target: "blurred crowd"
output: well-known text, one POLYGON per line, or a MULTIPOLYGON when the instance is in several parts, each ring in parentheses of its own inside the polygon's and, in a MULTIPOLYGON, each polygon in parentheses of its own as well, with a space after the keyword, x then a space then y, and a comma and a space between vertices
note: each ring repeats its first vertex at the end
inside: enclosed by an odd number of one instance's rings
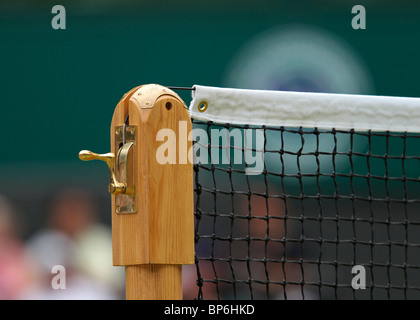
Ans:
POLYGON ((98 210, 93 197, 84 191, 78 190, 63 190, 55 195, 48 206, 47 218, 42 228, 36 231, 27 239, 22 238, 19 231, 18 215, 11 201, 0 195, 0 300, 13 299, 37 300, 74 299, 124 299, 124 268, 112 266, 112 240, 110 227, 100 222, 98 210), (55 289, 51 282, 61 281, 61 288, 55 289), (59 266, 64 272, 55 271, 54 266, 59 266))
MULTIPOLYGON (((110 226, 100 222, 98 209, 94 198, 84 191, 71 189, 58 192, 49 202, 46 218, 43 226, 24 239, 21 237, 19 217, 12 203, 5 196, 0 196, 0 300, 49 300, 64 299, 112 300, 125 298, 125 273, 123 267, 114 267, 112 263, 112 238, 110 226), (59 273, 56 266, 63 267, 66 274, 59 273), (65 289, 61 289, 54 285, 58 280, 65 289)), ((284 238, 286 233, 284 219, 285 205, 282 200, 254 195, 248 200, 236 202, 234 210, 235 214, 234 221, 219 219, 217 224, 214 219, 202 221, 199 225, 202 238, 196 245, 196 254, 200 264, 183 266, 183 281, 184 299, 234 299, 251 299, 250 292, 249 279, 252 278, 252 299, 268 299, 266 281, 270 281, 270 299, 302 299, 303 293, 306 299, 318 299, 316 294, 300 285, 305 268, 305 278, 310 280, 314 270, 302 263, 287 263, 295 259, 293 251, 286 253, 283 243, 279 240, 284 238), (221 240, 206 241, 216 229, 221 240), (245 241, 249 235, 253 241, 245 241), (285 279, 289 285, 284 286, 285 279)), ((293 224, 289 223, 288 235, 293 235, 293 224)), ((230 210, 227 205, 223 203, 224 210, 230 210)))
MULTIPOLYGON (((199 239, 195 247, 196 257, 198 264, 184 267, 184 299, 220 299, 224 300, 239 299, 243 300, 252 299, 263 300, 267 299, 280 300, 318 300, 319 296, 315 286, 303 285, 319 281, 317 265, 304 262, 304 257, 309 258, 308 254, 303 255, 303 244, 301 240, 301 220, 296 217, 298 211, 289 200, 286 215, 286 205, 283 199, 277 195, 282 194, 278 186, 264 181, 255 181, 253 185, 254 193, 237 193, 232 199, 219 197, 216 205, 213 193, 207 192, 200 195, 200 204, 197 211, 201 217, 195 227, 199 232, 199 239), (286 245, 283 239, 287 238, 296 240, 286 245)), ((212 189, 206 184, 207 191, 212 189)))

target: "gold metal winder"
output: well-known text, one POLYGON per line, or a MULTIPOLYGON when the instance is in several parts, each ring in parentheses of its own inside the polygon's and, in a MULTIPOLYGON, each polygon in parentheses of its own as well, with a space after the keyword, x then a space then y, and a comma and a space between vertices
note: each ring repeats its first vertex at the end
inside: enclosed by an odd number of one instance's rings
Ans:
POLYGON ((99 154, 86 150, 79 151, 79 158, 84 161, 99 160, 106 162, 110 172, 110 182, 107 190, 113 195, 116 195, 116 202, 115 213, 134 213, 137 211, 136 200, 134 162, 134 154, 133 150, 136 142, 136 126, 121 126, 115 127, 115 150, 118 150, 116 157, 113 153, 99 154), (125 137, 123 134, 125 128, 125 137))

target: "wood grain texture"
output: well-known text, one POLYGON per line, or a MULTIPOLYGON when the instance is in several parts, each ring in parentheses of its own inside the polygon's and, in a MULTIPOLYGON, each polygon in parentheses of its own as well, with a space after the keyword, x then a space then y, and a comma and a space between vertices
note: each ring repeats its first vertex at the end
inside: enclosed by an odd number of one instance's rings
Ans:
MULTIPOLYGON (((115 213, 116 200, 116 196, 112 194, 112 220, 113 264, 117 266, 125 265, 124 253, 130 256, 137 256, 141 260, 147 261, 148 257, 147 247, 137 248, 135 244, 147 242, 147 229, 143 230, 136 230, 136 225, 141 224, 147 225, 147 215, 140 215, 136 214, 130 215, 120 215, 115 213), (128 242, 134 245, 124 245, 128 242), (129 241, 123 237, 130 237, 129 241), (125 248, 125 250, 121 250, 121 246, 125 248)), ((117 154, 115 143, 115 127, 123 125, 129 109, 129 101, 131 97, 141 86, 131 90, 123 96, 115 109, 110 129, 111 141, 111 152, 117 154)), ((140 207, 143 202, 136 201, 137 212, 144 212, 144 208, 140 207)), ((134 145, 134 153, 139 145, 134 145)), ((138 164, 134 166, 138 171, 138 164)))
POLYGON ((182 265, 162 265, 150 264, 148 265, 142 265, 126 266, 126 300, 182 300, 182 265))
MULTIPOLYGON (((160 164, 156 158, 157 149, 164 142, 155 140, 160 129, 171 129, 178 135, 174 147, 178 152, 180 145, 178 132, 180 120, 186 126, 187 134, 192 128, 190 117, 183 101, 172 90, 159 86, 146 91, 140 87, 131 91, 120 101, 115 110, 111 126, 111 150, 116 153, 113 134, 116 126, 121 126, 124 122, 127 112, 129 112, 129 125, 136 125, 136 144, 134 148, 136 162, 137 214, 115 214, 115 195, 112 199, 113 264, 120 266, 127 266, 145 264, 181 265, 194 263, 194 226, 193 203, 193 170, 192 163, 174 164, 160 164), (171 107, 167 109, 169 103, 171 107)), ((181 140, 181 146, 189 150, 193 142, 181 140)))

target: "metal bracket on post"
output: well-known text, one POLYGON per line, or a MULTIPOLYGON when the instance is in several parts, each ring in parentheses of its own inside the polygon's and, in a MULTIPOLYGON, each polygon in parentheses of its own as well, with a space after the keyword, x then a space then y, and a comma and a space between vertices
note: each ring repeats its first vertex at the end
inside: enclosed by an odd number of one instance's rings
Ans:
POLYGON ((129 126, 117 126, 115 130, 115 150, 119 150, 117 154, 118 160, 116 164, 116 168, 119 175, 119 181, 120 181, 126 184, 126 193, 117 195, 116 198, 115 213, 119 214, 132 213, 137 213, 136 196, 136 187, 135 170, 134 166, 135 160, 134 158, 136 142, 136 126, 131 125, 129 126))
POLYGON ((137 209, 136 202, 136 180, 134 174, 134 152, 136 140, 135 134, 136 130, 135 126, 130 126, 126 127, 126 140, 123 144, 122 132, 123 128, 121 127, 116 127, 115 134, 115 141, 116 145, 114 149, 119 151, 105 154, 97 154, 87 150, 82 150, 79 154, 79 158, 84 161, 99 160, 106 162, 109 168, 110 174, 110 182, 108 188, 109 192, 116 197, 116 201, 115 212, 119 214, 122 213, 136 213, 137 209))

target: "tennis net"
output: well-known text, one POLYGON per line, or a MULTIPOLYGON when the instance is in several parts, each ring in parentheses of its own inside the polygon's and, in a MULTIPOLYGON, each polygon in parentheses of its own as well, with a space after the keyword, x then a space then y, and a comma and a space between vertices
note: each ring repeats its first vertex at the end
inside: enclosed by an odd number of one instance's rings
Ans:
POLYGON ((193 120, 195 192, 195 229, 197 292, 197 299, 419 299, 420 293, 420 99, 409 98, 229 89, 195 86, 190 111, 193 120))

